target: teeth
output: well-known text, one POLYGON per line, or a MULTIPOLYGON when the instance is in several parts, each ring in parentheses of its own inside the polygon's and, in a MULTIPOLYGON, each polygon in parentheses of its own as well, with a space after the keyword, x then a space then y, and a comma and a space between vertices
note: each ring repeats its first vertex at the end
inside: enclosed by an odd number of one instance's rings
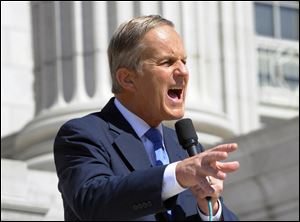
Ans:
POLYGON ((183 88, 179 87, 172 87, 169 89, 174 90, 181 90, 183 88))

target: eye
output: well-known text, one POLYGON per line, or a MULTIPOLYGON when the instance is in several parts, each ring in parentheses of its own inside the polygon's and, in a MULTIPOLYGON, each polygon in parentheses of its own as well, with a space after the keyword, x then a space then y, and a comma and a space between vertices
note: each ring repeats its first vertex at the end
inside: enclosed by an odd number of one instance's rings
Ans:
POLYGON ((161 66, 165 66, 168 67, 172 65, 173 63, 173 61, 171 60, 163 60, 160 64, 161 66))

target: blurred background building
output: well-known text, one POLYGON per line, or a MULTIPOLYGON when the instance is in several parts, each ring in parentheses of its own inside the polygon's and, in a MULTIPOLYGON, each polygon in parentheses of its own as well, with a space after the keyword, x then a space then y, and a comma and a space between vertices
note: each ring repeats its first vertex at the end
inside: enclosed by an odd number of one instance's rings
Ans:
MULTIPOLYGON (((1 1, 1 220, 63 220, 63 206, 57 187, 57 178, 53 161, 53 141, 58 128, 67 120, 101 109, 112 95, 110 91, 110 78, 106 54, 108 42, 113 32, 121 22, 138 15, 159 14, 173 21, 184 40, 188 56, 188 67, 190 71, 190 81, 186 104, 187 109, 185 117, 192 118, 201 143, 207 148, 219 143, 234 141, 239 144, 239 150, 229 158, 239 160, 241 166, 238 172, 229 175, 225 183, 224 195, 226 204, 243 220, 299 220, 299 1, 112 1, 42 1, 24 2, 1 1)), ((172 128, 175 122, 166 122, 172 128)))

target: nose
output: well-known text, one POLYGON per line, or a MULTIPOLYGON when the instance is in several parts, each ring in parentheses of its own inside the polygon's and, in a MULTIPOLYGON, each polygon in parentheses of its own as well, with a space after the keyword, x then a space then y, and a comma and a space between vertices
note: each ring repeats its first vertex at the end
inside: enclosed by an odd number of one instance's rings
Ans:
POLYGON ((185 63, 186 62, 184 62, 180 60, 176 62, 175 70, 174 71, 174 75, 177 76, 182 76, 187 78, 189 74, 188 69, 185 63))

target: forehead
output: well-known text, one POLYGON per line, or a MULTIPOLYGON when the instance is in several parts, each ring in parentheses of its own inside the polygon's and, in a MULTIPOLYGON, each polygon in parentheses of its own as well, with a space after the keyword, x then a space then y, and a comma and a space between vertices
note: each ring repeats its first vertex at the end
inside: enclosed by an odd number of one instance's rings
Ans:
POLYGON ((159 26, 155 28, 154 28, 147 32, 141 42, 143 44, 145 48, 144 52, 147 54, 152 54, 152 56, 157 56, 165 54, 169 55, 173 55, 177 57, 179 56, 181 57, 185 57, 185 51, 183 43, 181 38, 174 28, 170 26, 166 25, 162 25, 164 26, 159 26))

